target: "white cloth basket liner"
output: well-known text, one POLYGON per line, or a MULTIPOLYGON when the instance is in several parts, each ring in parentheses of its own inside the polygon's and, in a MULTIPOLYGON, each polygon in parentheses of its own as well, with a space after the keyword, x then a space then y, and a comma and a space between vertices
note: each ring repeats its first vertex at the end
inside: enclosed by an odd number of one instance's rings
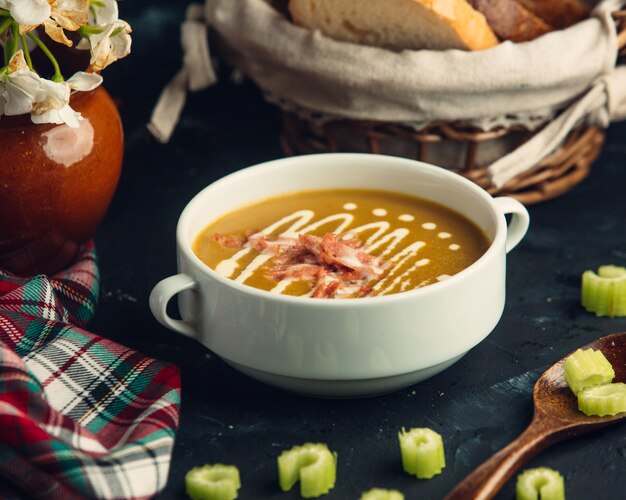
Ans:
POLYGON ((569 28, 549 33, 530 42, 520 43, 504 42, 490 49, 472 52, 457 50, 406 50, 401 52, 337 41, 296 25, 266 0, 207 0, 204 5, 191 5, 181 29, 184 63, 182 69, 164 90, 154 110, 149 128, 158 139, 165 142, 170 138, 184 104, 187 90, 200 90, 216 82, 208 44, 208 29, 214 30, 226 48, 219 55, 256 83, 272 101, 303 116, 316 116, 318 120, 352 119, 400 123, 418 129, 434 121, 459 121, 485 130, 519 124, 531 129, 548 121, 548 125, 521 146, 498 159, 487 169, 492 182, 497 188, 534 166, 558 147, 574 127, 583 123, 605 127, 612 121, 626 118, 626 67, 616 66, 618 47, 616 28, 611 13, 622 8, 626 0, 602 0, 587 19, 569 28))

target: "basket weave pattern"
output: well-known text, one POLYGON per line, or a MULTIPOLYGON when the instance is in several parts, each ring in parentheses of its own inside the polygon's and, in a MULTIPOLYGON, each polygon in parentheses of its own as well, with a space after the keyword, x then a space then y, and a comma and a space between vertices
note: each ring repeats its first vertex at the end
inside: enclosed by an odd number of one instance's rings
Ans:
MULTIPOLYGON (((495 140, 507 140, 509 145, 515 147, 521 145, 539 131, 542 127, 530 131, 521 126, 501 127, 487 132, 455 122, 434 122, 419 131, 407 126, 392 123, 350 120, 333 121, 322 125, 312 123, 289 112, 283 112, 283 132, 281 140, 283 149, 287 155, 327 152, 352 151, 394 154, 394 151, 402 151, 401 155, 425 162, 434 162, 432 153, 434 148, 449 144, 461 152, 461 160, 453 165, 443 165, 472 180, 493 195, 510 195, 525 204, 532 204, 555 197, 571 189, 588 175, 593 162, 601 152, 605 135, 602 129, 586 125, 573 129, 560 147, 532 168, 500 187, 492 185, 487 170, 491 163, 480 164, 481 149, 495 140), (345 136, 353 138, 346 147, 345 136)), ((617 26, 620 57, 626 57, 626 11, 620 11, 613 14, 617 26)))

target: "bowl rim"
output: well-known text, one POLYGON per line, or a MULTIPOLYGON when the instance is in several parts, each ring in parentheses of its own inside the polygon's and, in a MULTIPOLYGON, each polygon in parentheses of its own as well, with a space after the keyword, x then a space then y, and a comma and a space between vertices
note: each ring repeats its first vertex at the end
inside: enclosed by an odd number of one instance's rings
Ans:
MULTIPOLYGON (((330 307, 344 307, 348 304, 352 307, 372 307, 373 305, 408 300, 414 297, 437 293, 455 285, 469 275, 478 272, 494 258, 500 250, 504 251, 507 228, 506 220, 503 213, 496 206, 493 197, 477 184, 450 170, 425 162, 394 156, 363 153, 320 153, 275 159, 252 165, 229 174, 211 183, 201 190, 187 203, 178 220, 176 231, 177 249, 196 270, 239 292, 266 300, 325 308, 330 307), (423 287, 389 295, 369 297, 360 297, 356 300, 340 300, 329 298, 324 298, 313 300, 309 297, 295 296, 274 293, 237 282, 218 273, 199 258, 192 249, 186 233, 187 220, 208 193, 225 185, 235 182, 255 172, 267 169, 280 168, 285 164, 297 161, 309 162, 313 164, 343 158, 347 161, 361 160, 366 161, 380 161, 382 169, 385 161, 414 168, 418 165, 426 170, 433 169, 444 177, 448 178, 466 188, 484 202, 490 208, 496 223, 496 229, 494 237, 486 251, 474 262, 457 273, 442 281, 423 287)), ((240 203, 253 203, 264 198, 259 196, 258 200, 240 203)), ((340 189, 351 189, 348 185, 340 189)))

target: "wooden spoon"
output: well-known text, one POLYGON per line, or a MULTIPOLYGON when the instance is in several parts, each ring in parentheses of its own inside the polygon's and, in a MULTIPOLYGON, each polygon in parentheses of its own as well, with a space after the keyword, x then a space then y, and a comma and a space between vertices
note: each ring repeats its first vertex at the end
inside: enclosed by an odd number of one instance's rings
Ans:
MULTIPOLYGON (((530 424, 522 434, 507 446, 492 456, 464 479, 445 499, 450 500, 464 500, 471 499, 480 500, 492 498, 515 472, 527 461, 544 449, 556 442, 626 419, 626 413, 621 413, 615 416, 597 417, 590 417, 578 410, 576 398, 566 384, 563 372, 564 357, 547 370, 536 382, 533 393, 534 407, 534 416, 530 424)), ((616 376, 614 382, 626 382, 626 332, 602 337, 583 347, 602 351, 615 370, 616 376)))

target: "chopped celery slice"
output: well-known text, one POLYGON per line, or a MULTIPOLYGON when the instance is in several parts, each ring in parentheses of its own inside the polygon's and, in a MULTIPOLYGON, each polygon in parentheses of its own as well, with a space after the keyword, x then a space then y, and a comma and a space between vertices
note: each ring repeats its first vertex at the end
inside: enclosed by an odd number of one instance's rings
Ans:
POLYGON ((556 471, 546 467, 538 467, 540 468, 529 469, 520 474, 517 479, 516 490, 516 496, 517 500, 565 500, 565 495, 564 478, 556 471))
POLYGON ((579 349, 566 359, 563 366, 565 379, 568 385, 574 394, 578 394, 581 390, 591 387, 610 383, 616 375, 611 365, 602 352, 598 350, 588 349, 579 349))
POLYGON ((578 408, 584 413, 589 416, 612 416, 626 411, 626 384, 622 383, 613 383, 585 389, 578 394, 578 408))
POLYGON ((421 479, 428 479, 440 473, 445 466, 445 460, 443 442, 441 435, 430 429, 426 428, 414 428, 407 431, 403 428, 401 432, 398 434, 400 445, 401 454, 404 471, 421 479))
POLYGON ((289 491, 299 479, 300 482, 300 495, 304 498, 311 498, 318 497, 329 492, 334 487, 336 479, 337 455, 329 450, 326 444, 305 443, 301 446, 295 446, 289 450, 283 451, 277 460, 278 464, 279 486, 284 491, 289 491))
POLYGON ((624 267, 612 265, 603 265, 598 268, 598 275, 603 278, 609 279, 614 278, 624 278, 626 275, 626 268, 624 267))
POLYGON ((194 500, 232 500, 238 497, 237 491, 241 486, 239 471, 236 466, 219 464, 207 465, 192 468, 185 476, 185 483, 186 491, 189 497, 194 500))
POLYGON ((597 274, 590 270, 584 272, 582 276, 581 299, 581 303, 586 310, 593 312, 598 316, 607 316, 611 317, 622 316, 626 316, 626 268, 612 265, 606 265, 599 267, 597 274))
POLYGON ((361 494, 360 500, 404 500, 404 495, 400 491, 396 490, 385 489, 379 488, 373 488, 361 494))

